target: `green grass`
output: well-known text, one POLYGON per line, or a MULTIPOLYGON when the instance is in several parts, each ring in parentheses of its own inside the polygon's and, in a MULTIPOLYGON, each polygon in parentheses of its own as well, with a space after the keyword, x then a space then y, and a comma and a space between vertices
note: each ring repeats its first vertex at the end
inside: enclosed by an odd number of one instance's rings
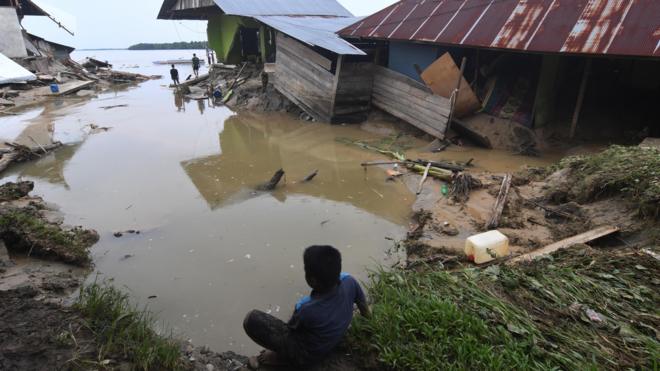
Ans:
POLYGON ((82 313, 90 330, 94 333, 99 347, 98 354, 98 361, 109 359, 117 361, 127 361, 139 370, 179 370, 183 368, 181 361, 181 355, 179 346, 173 338, 160 336, 153 331, 156 320, 152 313, 146 310, 141 310, 131 304, 128 295, 108 285, 95 283, 81 288, 76 306, 82 313))
POLYGON ((91 262, 88 249, 99 239, 96 233, 79 229, 67 230, 58 225, 49 223, 34 210, 29 208, 20 209, 16 208, 0 214, 0 233, 11 233, 36 254, 56 255, 65 262, 82 265, 87 265, 91 262))
POLYGON ((573 181, 570 192, 579 201, 592 201, 614 195, 623 195, 638 204, 639 211, 642 216, 656 218, 660 216, 660 150, 653 148, 648 148, 617 146, 612 146, 606 150, 595 155, 570 157, 561 161, 559 168, 570 168, 574 171, 570 175, 573 181))
POLYGON ((629 367, 657 369, 660 352, 657 336, 660 323, 660 287, 657 279, 660 267, 657 261, 636 253, 610 255, 601 253, 585 254, 572 251, 567 256, 557 257, 554 263, 542 262, 523 267, 492 267, 485 270, 464 270, 452 273, 444 271, 378 271, 373 274, 370 292, 373 302, 373 315, 371 319, 355 318, 350 337, 352 347, 375 355, 384 367, 402 370, 460 369, 617 369, 629 367), (605 320, 601 324, 588 319, 587 310, 593 310, 605 320))

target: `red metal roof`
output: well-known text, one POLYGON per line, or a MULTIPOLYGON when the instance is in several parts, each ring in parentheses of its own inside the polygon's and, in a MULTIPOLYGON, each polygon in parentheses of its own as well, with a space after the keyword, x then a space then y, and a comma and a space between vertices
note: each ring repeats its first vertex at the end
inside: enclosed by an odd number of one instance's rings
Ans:
POLYGON ((487 48, 509 49, 551 53, 601 54, 660 57, 660 0, 403 0, 388 7, 339 32, 343 37, 413 41, 487 48))

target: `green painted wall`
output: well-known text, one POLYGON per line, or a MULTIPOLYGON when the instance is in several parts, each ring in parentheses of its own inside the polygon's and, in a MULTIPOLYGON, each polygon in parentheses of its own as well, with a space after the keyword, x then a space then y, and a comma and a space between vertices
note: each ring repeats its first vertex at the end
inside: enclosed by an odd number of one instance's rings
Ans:
POLYGON ((243 59, 239 33, 241 27, 254 28, 259 29, 261 56, 264 61, 267 54, 273 47, 268 37, 267 27, 252 19, 243 17, 226 15, 218 15, 209 19, 207 29, 209 45, 216 53, 218 61, 227 64, 239 64, 243 59))

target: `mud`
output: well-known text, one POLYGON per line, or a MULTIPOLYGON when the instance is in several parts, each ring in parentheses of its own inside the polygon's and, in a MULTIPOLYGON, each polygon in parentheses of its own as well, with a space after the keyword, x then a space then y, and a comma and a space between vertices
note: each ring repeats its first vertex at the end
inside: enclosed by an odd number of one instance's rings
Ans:
POLYGON ((57 304, 43 302, 35 299, 39 291, 29 286, 25 286, 18 289, 7 291, 0 291, 0 345, 0 369, 7 370, 35 370, 70 369, 83 368, 77 361, 82 357, 91 357, 96 347, 91 334, 86 330, 84 322, 74 310, 64 308, 57 304))
MULTIPOLYGON (((557 197, 556 188, 572 181, 565 170, 559 170, 547 176, 544 170, 527 170, 517 172, 498 229, 509 238, 513 254, 525 253, 603 225, 615 225, 621 228, 621 237, 639 241, 639 236, 650 224, 637 217, 633 203, 618 196, 597 201, 578 203, 566 197, 557 197)), ((408 258, 410 262, 422 261, 443 254, 454 256, 465 265, 471 265, 463 255, 465 239, 472 235, 486 231, 484 226, 489 217, 501 183, 501 176, 484 173, 475 174, 483 182, 483 188, 472 192, 467 202, 457 202, 448 197, 423 198, 422 204, 416 203, 418 215, 424 215, 424 223, 416 223, 404 244, 410 246, 408 258)), ((434 181, 425 187, 433 194, 438 195, 442 182, 434 181)))

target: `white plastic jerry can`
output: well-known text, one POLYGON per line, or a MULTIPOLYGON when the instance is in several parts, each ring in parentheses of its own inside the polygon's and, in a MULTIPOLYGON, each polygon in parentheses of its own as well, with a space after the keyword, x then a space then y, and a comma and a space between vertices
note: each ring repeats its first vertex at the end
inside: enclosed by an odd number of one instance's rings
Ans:
POLYGON ((472 236, 466 240, 465 253, 469 259, 473 261, 477 264, 481 264, 489 262, 497 258, 504 257, 509 255, 509 239, 503 234, 496 230, 472 236))

